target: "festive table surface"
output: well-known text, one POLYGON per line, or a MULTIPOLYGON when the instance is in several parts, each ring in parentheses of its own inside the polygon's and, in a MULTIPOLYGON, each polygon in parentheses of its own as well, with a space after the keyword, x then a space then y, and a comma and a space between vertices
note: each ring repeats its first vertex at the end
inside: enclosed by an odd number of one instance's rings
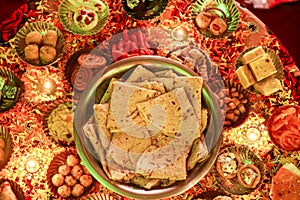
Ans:
MULTIPOLYGON (((71 56, 80 49, 93 48, 110 37, 127 29, 158 27, 169 30, 173 30, 180 26, 186 30, 189 36, 204 49, 225 80, 238 81, 235 72, 235 63, 239 56, 246 48, 259 45, 271 49, 278 55, 283 66, 283 77, 282 82, 284 89, 280 92, 267 97, 259 94, 249 93, 251 104, 250 111, 245 121, 239 126, 223 130, 223 142, 221 148, 236 145, 245 145, 263 160, 266 169, 262 185, 250 195, 231 195, 235 199, 270 199, 270 190, 272 178, 285 163, 291 163, 300 168, 300 151, 291 152, 281 149, 274 145, 269 136, 266 124, 274 108, 287 105, 298 105, 300 98, 300 75, 299 70, 278 38, 262 22, 246 9, 237 4, 240 14, 237 30, 224 38, 214 39, 201 35, 195 26, 191 16, 194 1, 188 1, 170 0, 164 12, 159 16, 150 20, 136 20, 127 15, 123 9, 120 1, 106 1, 110 9, 110 13, 107 24, 99 33, 88 36, 74 34, 65 29, 59 20, 58 10, 61 0, 42 0, 40 1, 31 1, 21 7, 14 13, 13 18, 8 19, 1 24, 2 43, 0 47, 0 65, 11 69, 23 82, 23 92, 14 107, 7 111, 0 113, 0 124, 9 130, 13 140, 13 151, 9 162, 0 172, 0 177, 17 182, 24 192, 27 199, 55 199, 46 182, 46 172, 53 157, 67 148, 54 140, 46 133, 42 120, 43 113, 47 111, 51 101, 72 96, 73 89, 65 75, 66 64, 71 56), (43 21, 54 25, 63 33, 66 48, 62 58, 52 66, 40 67, 31 66, 20 60, 15 51, 14 35, 24 24, 36 21, 43 21), (39 81, 48 77, 55 81, 56 87, 56 92, 46 96, 42 94, 38 87, 39 81), (39 170, 31 174, 26 168, 26 163, 31 158, 37 159, 40 166, 39 170), (260 138, 253 142, 247 138, 247 131, 251 128, 260 131, 260 138)), ((212 173, 208 173, 200 182, 182 194, 170 199, 192 199, 206 192, 224 192, 214 179, 212 173)), ((127 199, 114 193, 97 183, 91 192, 102 192, 111 194, 115 199, 127 199)), ((167 55, 160 52, 152 52, 159 55, 167 55)))

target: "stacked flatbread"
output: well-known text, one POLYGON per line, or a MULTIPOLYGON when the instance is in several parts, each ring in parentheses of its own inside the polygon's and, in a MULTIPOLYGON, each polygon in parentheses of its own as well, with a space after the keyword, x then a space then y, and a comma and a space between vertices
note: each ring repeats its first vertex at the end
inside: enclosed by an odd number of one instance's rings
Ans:
POLYGON ((208 153, 204 139, 203 132, 206 126, 208 113, 206 109, 202 107, 201 96, 203 81, 202 77, 186 77, 177 75, 173 70, 162 70, 157 72, 153 72, 148 68, 138 65, 129 75, 125 74, 126 79, 111 79, 110 83, 99 104, 94 104, 94 112, 96 131, 91 130, 93 126, 89 124, 86 125, 85 132, 98 156, 104 170, 109 178, 113 180, 125 183, 132 183, 144 188, 149 189, 158 186, 164 187, 178 181, 187 179, 188 171, 193 169, 196 164, 207 158, 208 153))

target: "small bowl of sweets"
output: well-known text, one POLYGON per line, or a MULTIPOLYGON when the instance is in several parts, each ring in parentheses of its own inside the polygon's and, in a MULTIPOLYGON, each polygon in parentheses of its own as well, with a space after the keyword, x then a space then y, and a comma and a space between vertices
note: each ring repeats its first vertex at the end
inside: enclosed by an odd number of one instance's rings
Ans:
POLYGON ((42 66, 51 65, 58 61, 62 57, 64 50, 64 46, 65 42, 62 33, 53 25, 48 23, 42 22, 32 22, 34 23, 29 23, 24 26, 20 29, 16 35, 15 44, 15 48, 18 55, 24 62, 30 65, 37 66, 42 66))
POLYGON ((47 171, 47 182, 50 189, 53 195, 58 198, 68 199, 72 200, 77 199, 89 193, 95 184, 95 180, 91 175, 87 168, 81 165, 81 161, 75 149, 68 149, 56 155, 55 155, 51 162, 47 171))
POLYGON ((236 5, 235 5, 234 1, 230 0, 200 0, 196 1, 192 10, 192 18, 194 21, 195 25, 201 34, 207 37, 214 38, 221 38, 227 36, 236 30, 238 25, 239 19, 239 12, 236 5))
POLYGON ((106 2, 101 0, 92 0, 88 1, 84 0, 63 0, 59 8, 59 17, 61 22, 65 28, 67 30, 75 34, 84 35, 93 35, 98 33, 106 24, 108 20, 109 14, 109 8, 106 2))

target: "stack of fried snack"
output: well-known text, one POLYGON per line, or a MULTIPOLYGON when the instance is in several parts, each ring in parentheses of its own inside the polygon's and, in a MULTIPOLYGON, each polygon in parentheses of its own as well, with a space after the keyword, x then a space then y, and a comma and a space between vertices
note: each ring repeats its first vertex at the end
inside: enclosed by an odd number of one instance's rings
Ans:
POLYGON ((255 90, 266 96, 268 96, 282 89, 280 81, 273 76, 277 73, 276 68, 273 63, 271 59, 269 54, 265 52, 262 46, 259 46, 247 52, 242 56, 242 60, 243 66, 239 67, 236 71, 237 76, 244 89, 248 88, 251 86, 253 86, 255 90))

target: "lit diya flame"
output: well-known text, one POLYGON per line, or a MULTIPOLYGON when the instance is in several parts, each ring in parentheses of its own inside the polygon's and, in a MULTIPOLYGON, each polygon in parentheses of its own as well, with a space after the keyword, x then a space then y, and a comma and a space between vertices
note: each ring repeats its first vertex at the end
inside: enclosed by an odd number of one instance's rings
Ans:
POLYGON ((47 78, 45 79, 44 79, 40 81, 38 87, 39 85, 40 92, 43 94, 49 95, 55 93, 57 86, 56 82, 53 79, 47 78))
POLYGON ((33 158, 29 158, 26 163, 26 168, 27 172, 32 173, 34 173, 38 171, 40 167, 40 165, 38 161, 36 160, 38 159, 33 158))
POLYGON ((183 40, 187 39, 188 35, 188 33, 187 29, 181 26, 176 27, 173 31, 172 29, 171 35, 173 39, 178 40, 183 40))
POLYGON ((248 141, 253 142, 257 141, 261 136, 261 132, 256 128, 250 128, 246 131, 245 135, 248 141))

